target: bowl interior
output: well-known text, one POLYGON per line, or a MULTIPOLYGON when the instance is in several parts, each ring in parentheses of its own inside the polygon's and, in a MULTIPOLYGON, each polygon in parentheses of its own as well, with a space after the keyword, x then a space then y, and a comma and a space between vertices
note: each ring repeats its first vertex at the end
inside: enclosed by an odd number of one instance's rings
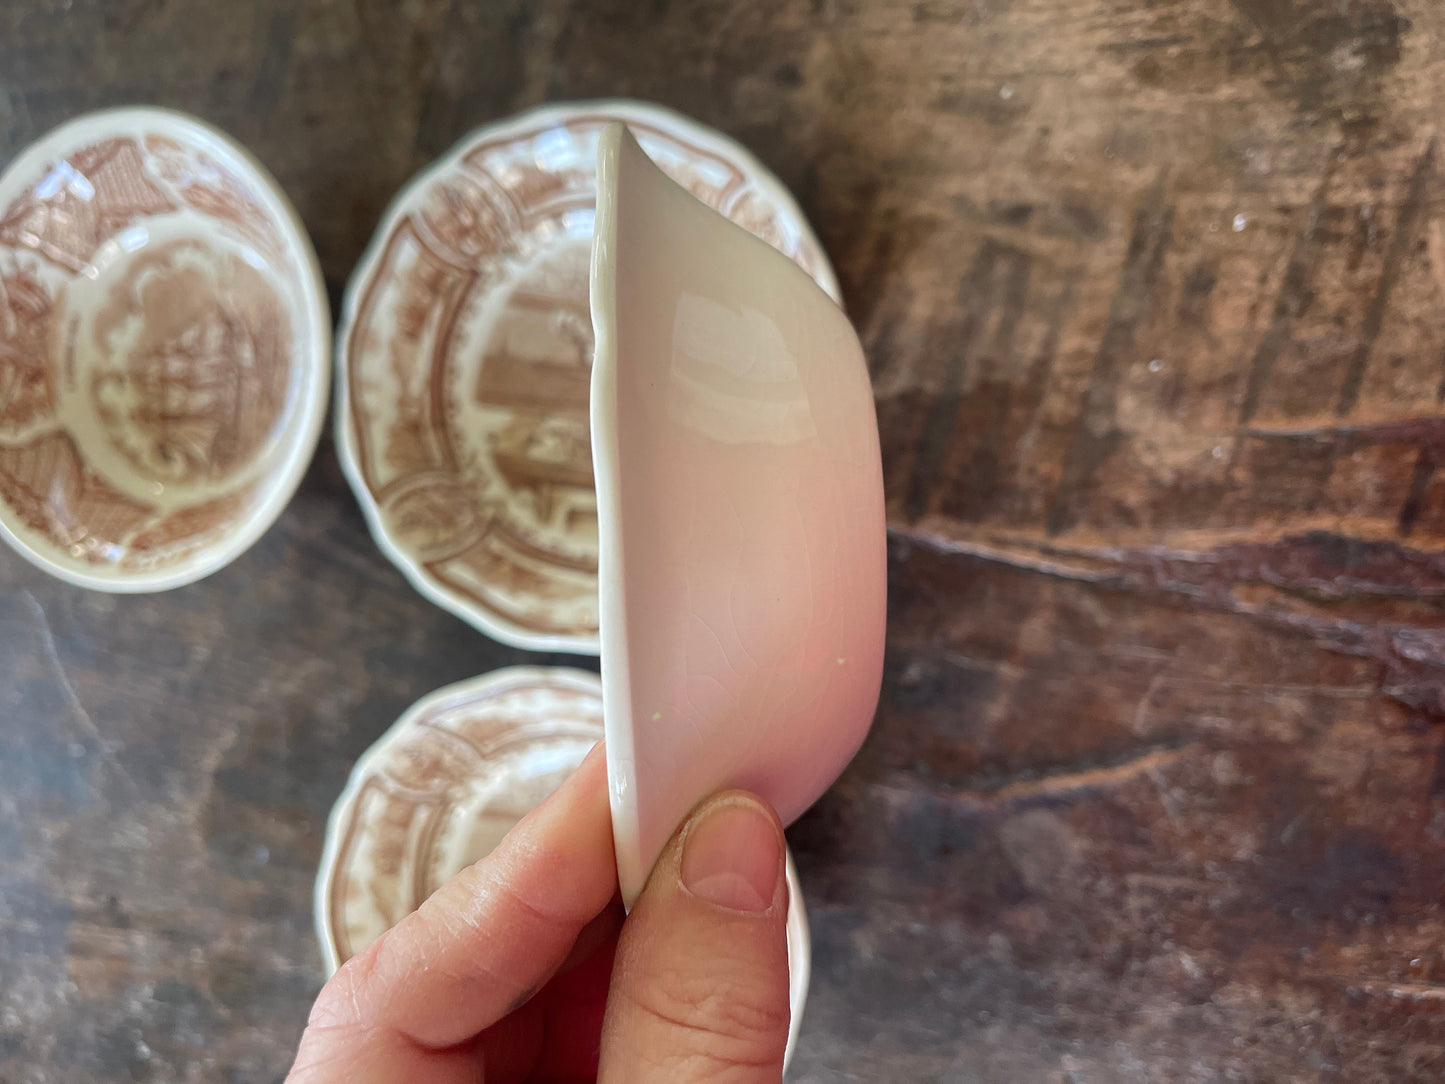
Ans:
POLYGON ((0 178, 0 380, 17 392, 0 407, 0 527, 18 550, 48 571, 86 586, 115 590, 159 589, 196 579, 232 559, 268 526, 293 491, 315 445, 326 400, 328 319, 314 254, 292 210, 264 170, 226 137, 192 118, 150 108, 96 113, 65 125, 30 147, 0 178))

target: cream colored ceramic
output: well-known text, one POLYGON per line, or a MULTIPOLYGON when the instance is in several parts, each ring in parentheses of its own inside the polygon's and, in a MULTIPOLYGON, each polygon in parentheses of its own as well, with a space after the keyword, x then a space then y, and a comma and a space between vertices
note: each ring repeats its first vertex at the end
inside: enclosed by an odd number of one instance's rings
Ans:
POLYGON ((0 535, 39 567, 80 586, 122 592, 160 590, 191 582, 225 565, 264 533, 296 489, 317 442, 328 396, 330 325, 326 300, 311 243, 290 205, 266 171, 231 139, 196 119, 156 108, 131 108, 91 114, 66 124, 27 149, 0 177, 0 535))
MULTIPOLYGON (((490 852, 515 822, 555 789, 603 734, 601 688, 597 675, 572 669, 511 668, 445 687, 416 702, 358 761, 331 815, 315 895, 315 920, 328 974, 413 910, 451 876, 490 852)), ((792 1012, 790 1048, 800 1022, 808 987, 811 954, 808 924, 791 854, 786 866, 791 900, 787 926, 792 1012)))
POLYGON ((591 309, 596 343, 591 402, 599 516, 602 670, 614 827, 624 900, 634 899, 665 840, 695 803, 718 789, 737 785, 759 793, 790 823, 830 785, 859 747, 873 716, 881 678, 885 612, 885 533, 879 444, 869 377, 857 336, 836 302, 792 262, 701 203, 658 169, 621 124, 604 131, 599 152, 599 198, 591 283, 591 309))
POLYGON ((785 252, 835 296, 837 287, 825 256, 795 204, 772 175, 737 144, 674 113, 640 103, 605 101, 547 107, 477 130, 407 187, 388 211, 349 286, 338 344, 337 442, 340 458, 378 544, 420 592, 492 636, 522 648, 597 653, 597 528, 587 409, 592 343, 588 306, 588 266, 596 198, 597 137, 608 120, 625 119, 664 168, 697 195, 785 252))

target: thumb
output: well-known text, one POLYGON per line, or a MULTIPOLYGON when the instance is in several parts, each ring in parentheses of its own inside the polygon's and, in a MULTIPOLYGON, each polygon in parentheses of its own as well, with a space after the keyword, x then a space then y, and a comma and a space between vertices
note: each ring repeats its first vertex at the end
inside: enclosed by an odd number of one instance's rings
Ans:
POLYGON ((789 984, 785 926, 788 903, 782 830, 775 812, 760 799, 743 791, 721 793, 698 807, 665 849, 621 934, 602 1036, 599 1084, 725 1081, 740 1084, 780 1080, 789 1024, 789 984))

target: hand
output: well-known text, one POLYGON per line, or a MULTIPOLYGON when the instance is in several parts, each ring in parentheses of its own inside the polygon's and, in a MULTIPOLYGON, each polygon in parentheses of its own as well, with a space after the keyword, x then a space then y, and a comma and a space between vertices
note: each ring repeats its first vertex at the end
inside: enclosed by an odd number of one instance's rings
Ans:
POLYGON ((724 1081, 740 1084, 779 1080, 789 1021, 788 972, 784 927, 787 905, 781 827, 774 812, 758 798, 738 791, 720 795, 700 805, 663 852, 639 901, 625 922, 618 896, 603 755, 599 746, 563 786, 515 827, 492 854, 453 878, 412 914, 341 968, 323 988, 312 1012, 287 1084, 590 1082, 629 1084, 724 1081))

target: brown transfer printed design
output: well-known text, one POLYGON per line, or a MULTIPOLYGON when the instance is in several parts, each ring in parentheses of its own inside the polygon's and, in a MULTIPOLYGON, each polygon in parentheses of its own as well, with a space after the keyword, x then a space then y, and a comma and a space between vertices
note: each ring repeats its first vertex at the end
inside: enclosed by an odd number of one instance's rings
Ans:
POLYGON ((603 735, 600 688, 594 675, 575 673, 564 679, 544 671, 531 671, 510 679, 465 685, 427 700, 379 742, 361 763, 331 827, 330 880, 320 904, 338 965, 357 953, 415 908, 455 873, 490 852, 512 826, 556 788, 603 735))
POLYGON ((0 443, 0 495, 29 528, 79 556, 93 553, 106 539, 130 537, 152 519, 152 509, 117 492, 86 466, 70 433, 56 429, 20 445, 0 443))
MULTIPOLYGON (((588 285, 597 137, 611 117, 578 115, 502 135, 483 134, 407 195, 376 243, 376 256, 353 288, 354 314, 345 336, 347 426, 364 503, 371 503, 381 532, 413 575, 455 608, 523 637, 594 641, 597 629, 597 528, 588 418, 592 341, 588 285)), ((827 261, 795 213, 768 195, 747 166, 653 125, 628 121, 658 163, 693 193, 787 254, 817 278, 827 274, 827 261)))
POLYGON ((91 371, 89 393, 113 443, 138 469, 164 482, 222 480, 255 456, 276 425, 285 402, 288 383, 290 329, 285 307, 263 275, 235 253, 214 254, 195 241, 176 241, 149 248, 111 288, 92 324, 102 358, 91 371))
POLYGON ((283 418, 294 372, 294 330, 278 283, 257 265, 277 266, 285 259, 282 237, 245 181, 209 155, 167 136, 139 134, 95 141, 46 164, 0 212, 0 497, 25 530, 76 566, 152 572, 173 565, 242 523, 259 498, 258 468, 283 418), (231 240, 211 241, 218 220, 231 240))
POLYGON ((77 274, 86 268, 103 241, 138 219, 175 210, 176 203, 147 176, 141 151, 133 139, 117 138, 87 146, 52 164, 48 173, 0 214, 0 243, 21 250, 32 250, 67 271, 77 274))
POLYGON ((27 426, 48 416, 53 410, 53 398, 49 368, 47 364, 47 333, 51 322, 52 298, 37 276, 18 268, 8 275, 0 272, 0 436, 22 433, 27 426))
POLYGON ((245 182, 205 152, 164 135, 150 134, 143 141, 150 156, 149 164, 156 176, 166 181, 181 200, 204 215, 227 222, 273 258, 280 258, 285 247, 274 222, 265 210, 258 197, 245 182))

